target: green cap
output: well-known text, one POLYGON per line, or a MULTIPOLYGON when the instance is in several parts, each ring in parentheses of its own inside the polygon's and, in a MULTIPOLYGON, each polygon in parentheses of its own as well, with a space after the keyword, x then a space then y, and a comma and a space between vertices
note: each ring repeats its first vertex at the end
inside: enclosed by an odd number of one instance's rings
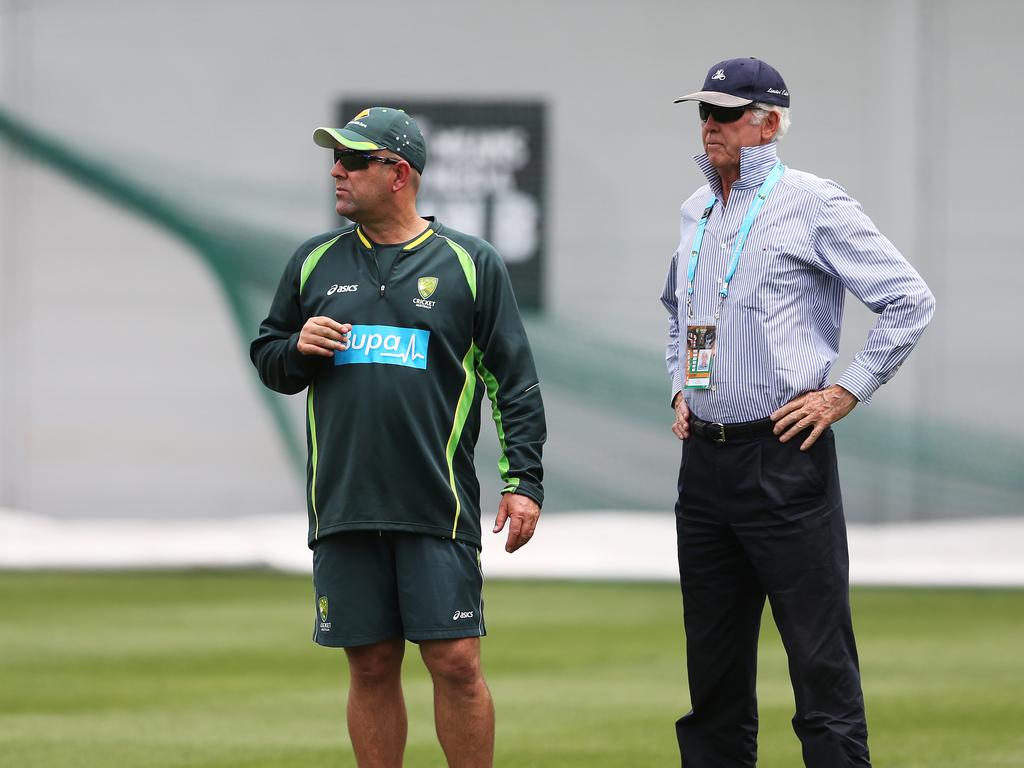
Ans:
POLYGON ((342 147, 363 151, 387 149, 401 156, 415 169, 422 173, 426 160, 426 149, 424 137, 412 117, 403 110, 387 107, 373 107, 362 111, 341 128, 320 127, 313 133, 313 140, 319 146, 332 149, 342 147))

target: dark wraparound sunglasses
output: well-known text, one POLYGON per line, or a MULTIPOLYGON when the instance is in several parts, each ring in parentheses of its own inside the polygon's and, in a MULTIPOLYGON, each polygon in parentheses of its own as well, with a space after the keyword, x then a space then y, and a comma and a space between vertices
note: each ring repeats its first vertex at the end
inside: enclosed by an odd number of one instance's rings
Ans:
POLYGON ((703 102, 699 102, 699 113, 701 122, 706 122, 709 116, 713 116, 717 123, 723 124, 735 122, 740 119, 745 111, 753 108, 752 105, 748 105, 737 107, 724 107, 708 104, 703 102))
POLYGON ((334 164, 340 163, 345 170, 349 172, 354 171, 366 170, 369 166, 369 162, 377 162, 383 164, 397 164, 401 160, 359 152, 339 150, 334 150, 334 164))

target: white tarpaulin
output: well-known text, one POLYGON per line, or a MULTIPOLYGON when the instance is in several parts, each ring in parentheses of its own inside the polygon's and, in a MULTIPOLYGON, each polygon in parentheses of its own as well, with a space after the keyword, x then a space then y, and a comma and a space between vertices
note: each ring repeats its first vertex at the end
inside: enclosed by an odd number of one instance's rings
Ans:
MULTIPOLYGON (((187 520, 165 521, 113 519, 64 520, 0 510, 0 569, 107 569, 268 567, 286 572, 309 573, 312 559, 306 544, 306 517, 301 513, 212 521, 187 520)), ((511 556, 503 550, 506 533, 490 534, 490 521, 485 519, 483 565, 487 577, 671 581, 677 578, 674 517, 670 514, 634 512, 555 513, 542 517, 534 540, 511 556)), ((849 526, 852 583, 866 585, 1024 586, 1024 519, 990 519, 849 526)))

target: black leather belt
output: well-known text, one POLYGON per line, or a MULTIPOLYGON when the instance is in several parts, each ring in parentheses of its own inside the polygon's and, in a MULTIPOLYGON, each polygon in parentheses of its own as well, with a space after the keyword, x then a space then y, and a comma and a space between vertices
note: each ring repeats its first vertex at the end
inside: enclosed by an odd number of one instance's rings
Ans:
POLYGON ((720 443, 724 443, 730 440, 771 435, 774 424, 770 419, 730 424, 725 424, 703 421, 691 416, 689 423, 691 432, 700 437, 720 443))

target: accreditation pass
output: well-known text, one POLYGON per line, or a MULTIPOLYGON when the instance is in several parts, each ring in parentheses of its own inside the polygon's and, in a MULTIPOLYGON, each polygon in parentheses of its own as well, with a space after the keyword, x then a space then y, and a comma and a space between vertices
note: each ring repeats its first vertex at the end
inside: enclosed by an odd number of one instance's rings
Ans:
POLYGON ((710 387, 716 347, 716 325, 687 325, 684 389, 705 389, 710 387))

